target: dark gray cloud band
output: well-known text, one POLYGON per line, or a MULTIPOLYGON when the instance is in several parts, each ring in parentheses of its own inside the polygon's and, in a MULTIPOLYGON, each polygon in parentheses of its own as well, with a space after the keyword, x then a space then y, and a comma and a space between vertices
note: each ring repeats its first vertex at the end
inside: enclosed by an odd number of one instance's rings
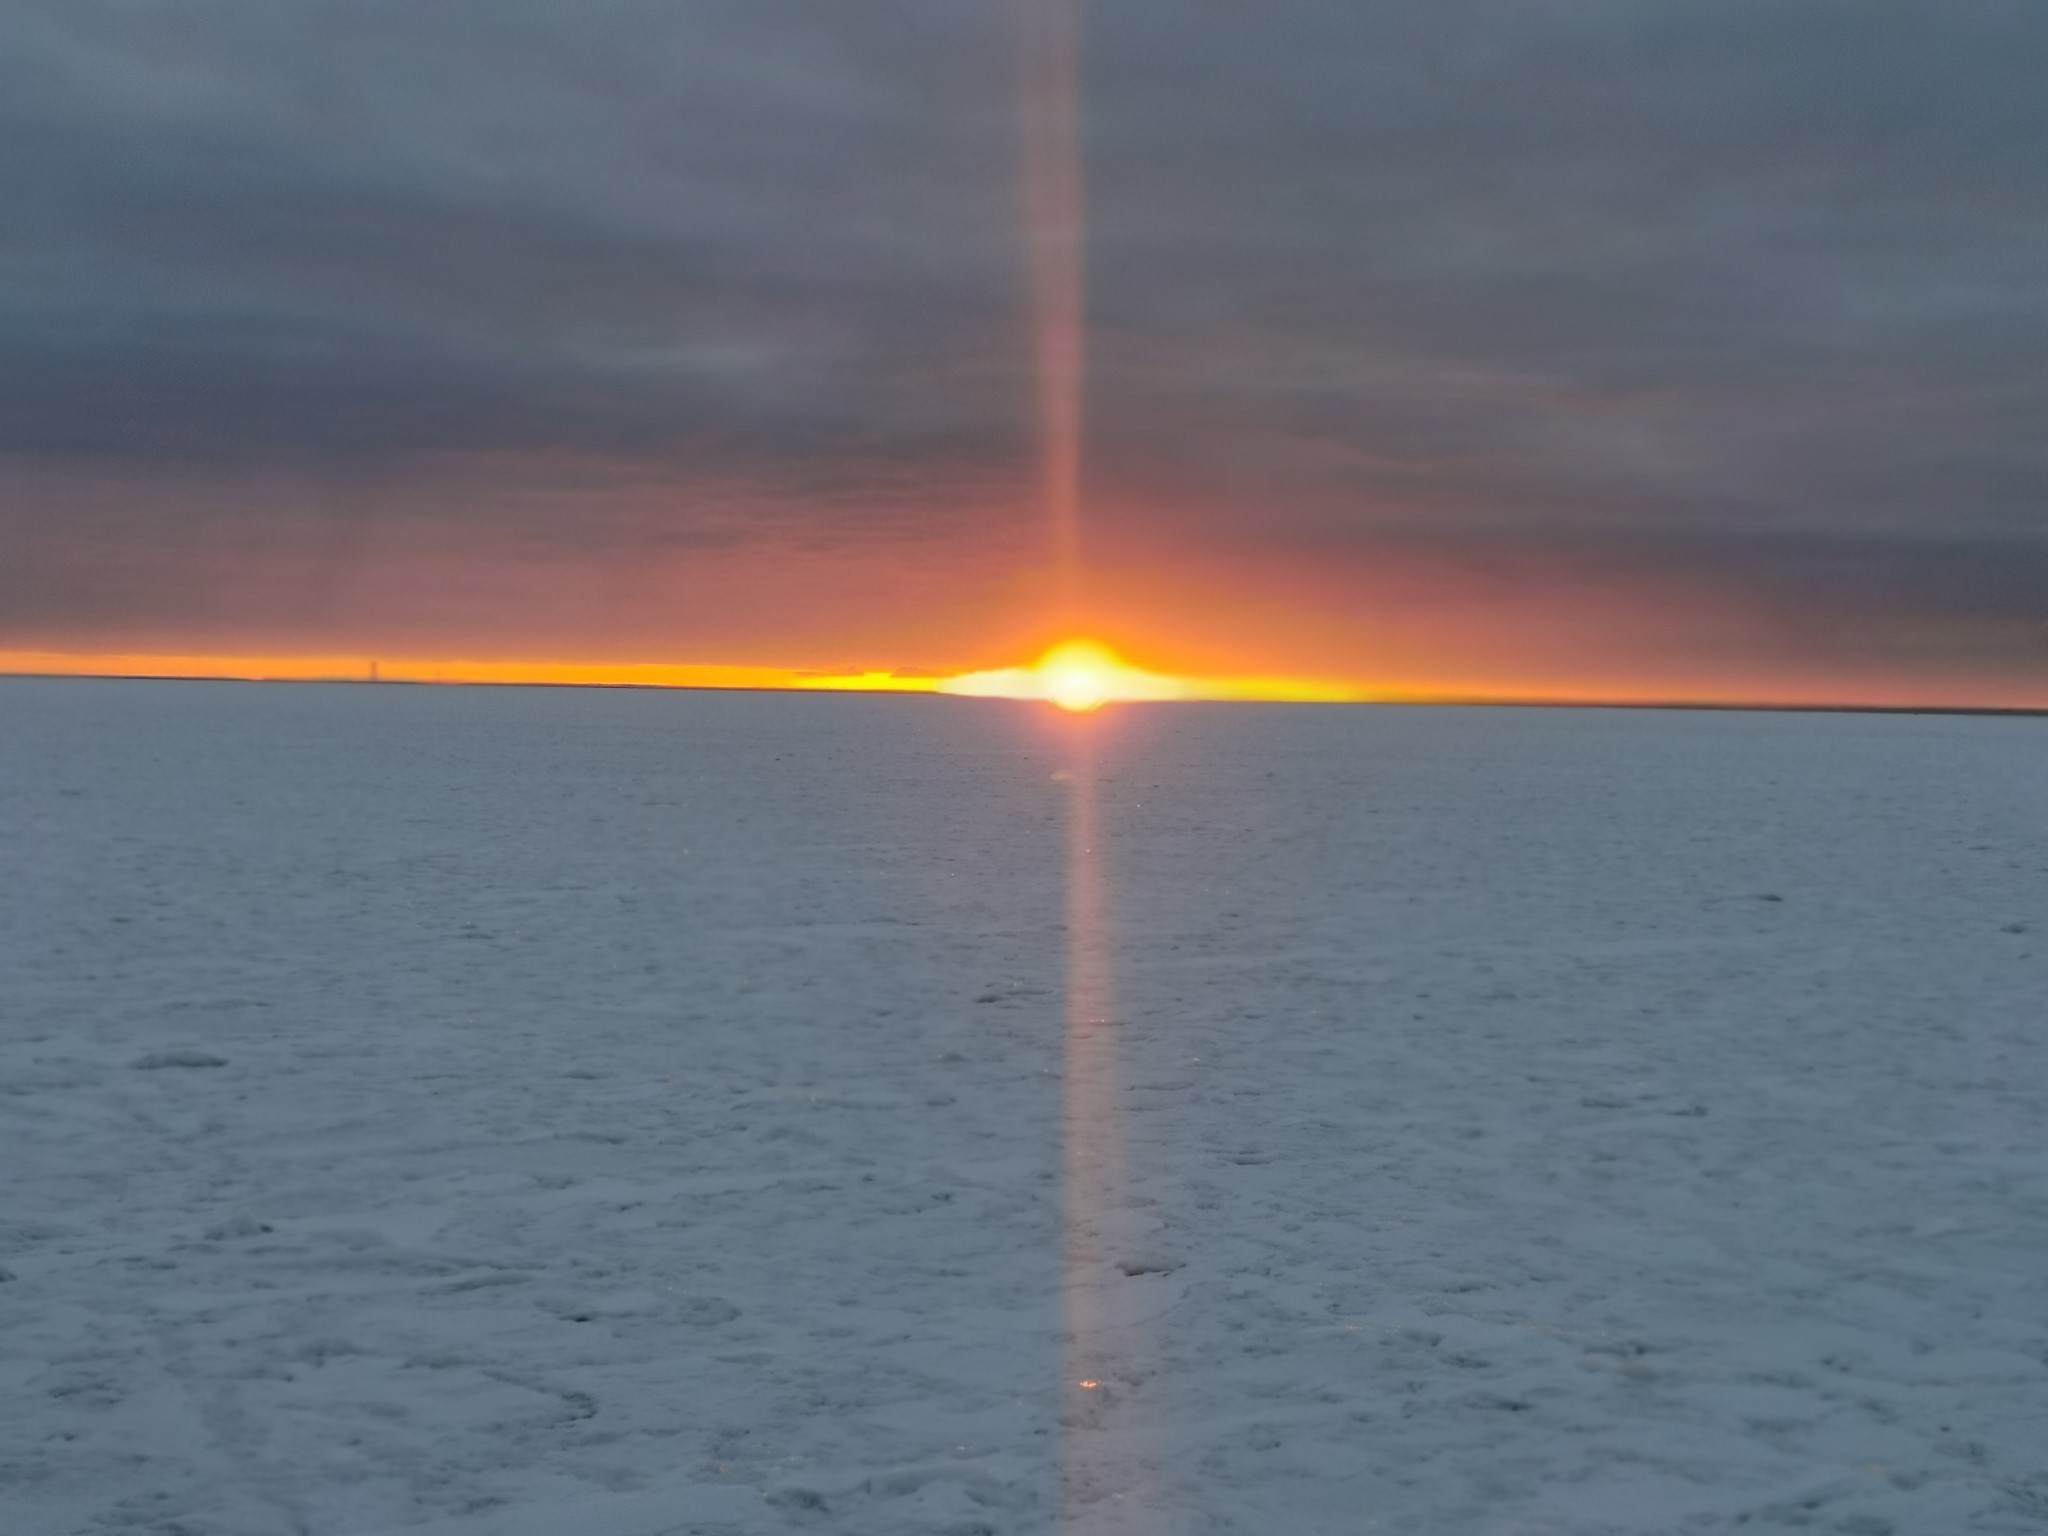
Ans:
MULTIPOLYGON (((1088 30, 1091 321, 1090 483, 1103 538, 1340 561, 1424 545, 1444 562, 1695 577, 1792 619, 1819 603, 1853 637, 1893 613, 1916 635, 1944 625, 2002 669, 2048 666, 2031 614, 2048 612, 2048 115, 2048 10, 2023 0, 1275 0, 1097 0, 1088 30)), ((15 574, 0 586, 0 631, 30 623, 6 593, 35 587, 37 624, 62 605, 108 478, 206 485, 254 472, 332 488, 430 475, 473 491, 439 499, 436 516, 590 544, 648 536, 579 504, 578 478, 776 486, 763 537, 963 538, 1010 499, 1028 520, 1028 368, 1008 3, 890 0, 861 4, 294 0, 15 0, 0 7, 0 523, 15 574), (564 475, 554 513, 496 490, 529 457, 564 475)), ((123 499, 124 536, 187 555, 245 531, 231 512, 194 522, 187 494, 123 499)), ((675 496, 671 540, 746 538, 717 499, 675 496)), ((421 503, 336 493, 341 519, 421 503)))

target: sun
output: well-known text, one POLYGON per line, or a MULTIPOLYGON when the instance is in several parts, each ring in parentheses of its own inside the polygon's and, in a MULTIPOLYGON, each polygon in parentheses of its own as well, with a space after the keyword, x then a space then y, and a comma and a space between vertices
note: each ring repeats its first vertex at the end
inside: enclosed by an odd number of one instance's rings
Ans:
POLYGON ((1076 637, 1056 643, 1032 665, 970 674, 940 681, 938 692, 1042 701, 1072 713, 1092 713, 1111 703, 1167 700, 1189 696, 1185 681, 1131 666, 1101 641, 1076 637))
POLYGON ((1088 640, 1069 640, 1053 647, 1033 668, 1042 687, 1042 697, 1063 710, 1084 714, 1100 709, 1116 694, 1117 674, 1127 670, 1109 648, 1088 640))

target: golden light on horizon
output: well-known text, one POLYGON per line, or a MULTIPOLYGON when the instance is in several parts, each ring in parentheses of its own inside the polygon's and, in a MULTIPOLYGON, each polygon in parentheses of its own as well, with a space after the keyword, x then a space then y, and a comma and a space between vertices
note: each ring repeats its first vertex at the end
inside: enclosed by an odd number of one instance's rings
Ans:
POLYGON ((1266 677, 1212 678, 1178 676, 1133 666, 1100 640, 1077 637, 1058 642, 1032 665, 970 673, 938 681, 936 691, 947 694, 1046 702, 1073 713, 1090 713, 1112 703, 1188 701, 1346 702, 1372 696, 1349 685, 1316 680, 1266 677))
POLYGON ((0 651, 0 675, 115 677, 146 679, 508 685, 769 691, 928 693, 938 691, 939 678, 877 670, 859 672, 798 669, 784 666, 670 663, 634 661, 593 662, 358 655, 191 655, 148 653, 102 653, 83 655, 49 651, 0 651))
POLYGON ((1090 713, 1112 702, 1158 701, 1189 697, 1184 680, 1130 666, 1102 641, 1076 637, 1054 645, 1032 666, 972 673, 939 682, 938 691, 956 695, 1045 701, 1070 712, 1090 713))
POLYGON ((1338 702, 1403 697, 1402 693, 1322 680, 1276 677, 1202 677, 1168 674, 1131 665, 1100 640, 1076 637, 1056 643, 1031 665, 945 676, 887 671, 812 671, 785 667, 637 662, 561 662, 391 656, 273 655, 78 654, 0 650, 0 675, 82 676, 287 681, 479 684, 943 694, 1044 702, 1077 714, 1115 703, 1186 701, 1338 702))

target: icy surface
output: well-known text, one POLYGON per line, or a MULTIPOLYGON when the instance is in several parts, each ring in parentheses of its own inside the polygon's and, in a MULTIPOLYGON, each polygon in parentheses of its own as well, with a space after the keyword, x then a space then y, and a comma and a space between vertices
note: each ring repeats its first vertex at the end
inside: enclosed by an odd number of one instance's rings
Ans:
POLYGON ((9 681, 0 687, 0 1524, 8 1535, 669 1536, 673 1533, 1506 1533, 2030 1532, 2048 1518, 2048 721, 1180 706, 1064 721, 1027 706, 947 700, 9 681), (1123 1167, 1080 1214, 1065 1206, 1068 807, 1080 732, 1100 754, 1098 864, 1123 1167), (1083 1396, 1060 1339, 1076 1219, 1091 1222, 1102 1380, 1083 1396))

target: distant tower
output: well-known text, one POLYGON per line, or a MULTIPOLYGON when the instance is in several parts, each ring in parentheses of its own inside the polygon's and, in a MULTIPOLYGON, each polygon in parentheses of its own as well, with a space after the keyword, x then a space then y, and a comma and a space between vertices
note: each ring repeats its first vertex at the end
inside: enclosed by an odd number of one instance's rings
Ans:
POLYGON ((379 663, 373 659, 369 664, 368 681, 374 684, 381 681, 379 663))

